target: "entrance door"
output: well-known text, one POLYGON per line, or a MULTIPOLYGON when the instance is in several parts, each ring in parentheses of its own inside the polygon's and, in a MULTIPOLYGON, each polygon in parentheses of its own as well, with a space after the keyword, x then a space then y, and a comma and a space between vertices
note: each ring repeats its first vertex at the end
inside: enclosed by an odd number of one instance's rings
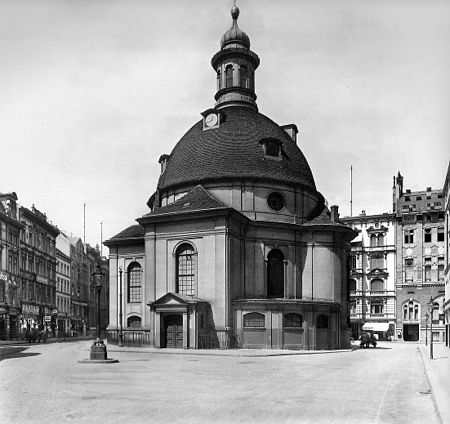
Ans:
POLYGON ((403 334, 404 341, 418 341, 419 339, 419 325, 417 324, 404 324, 403 329, 404 327, 403 334))
POLYGON ((182 315, 170 315, 164 318, 165 334, 165 347, 170 348, 183 348, 183 330, 182 315))

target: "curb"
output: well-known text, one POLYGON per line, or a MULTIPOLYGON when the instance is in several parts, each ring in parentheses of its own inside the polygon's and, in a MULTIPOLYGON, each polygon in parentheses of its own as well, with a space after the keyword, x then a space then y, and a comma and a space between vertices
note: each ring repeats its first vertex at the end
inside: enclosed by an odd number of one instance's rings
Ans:
POLYGON ((429 375, 429 370, 427 361, 424 359, 421 347, 419 346, 417 349, 421 358, 424 369, 424 373, 427 379, 428 384, 430 388, 432 400, 433 400, 434 409, 438 420, 440 424, 443 424, 443 422, 438 406, 436 398, 435 391, 431 383, 429 375))

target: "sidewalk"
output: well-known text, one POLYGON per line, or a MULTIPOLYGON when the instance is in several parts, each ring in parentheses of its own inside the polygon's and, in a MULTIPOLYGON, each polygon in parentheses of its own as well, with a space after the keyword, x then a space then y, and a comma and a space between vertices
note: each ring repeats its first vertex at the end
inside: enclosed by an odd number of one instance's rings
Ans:
POLYGON ((32 345, 46 343, 69 342, 73 342, 89 340, 93 340, 93 337, 54 337, 56 338, 51 337, 47 338, 45 342, 34 343, 30 343, 25 340, 26 339, 14 340, 0 340, 0 346, 17 345, 32 345))
POLYGON ((126 346, 120 347, 115 344, 108 344, 107 346, 108 356, 112 356, 109 353, 120 352, 145 353, 169 355, 183 355, 206 356, 223 356, 246 357, 259 357, 282 356, 302 355, 323 354, 350 352, 355 349, 325 350, 286 350, 264 349, 181 349, 144 347, 126 346))
POLYGON ((446 347, 444 343, 433 343, 433 359, 430 359, 430 346, 425 346, 424 344, 420 344, 418 348, 422 358, 430 385, 433 397, 442 423, 450 423, 450 348, 446 347))

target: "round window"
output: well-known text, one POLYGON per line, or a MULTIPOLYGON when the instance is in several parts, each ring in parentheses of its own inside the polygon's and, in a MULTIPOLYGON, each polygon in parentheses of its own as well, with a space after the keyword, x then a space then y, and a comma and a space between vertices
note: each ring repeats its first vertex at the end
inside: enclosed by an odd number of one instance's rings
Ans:
POLYGON ((267 198, 267 201, 268 205, 272 210, 279 211, 284 208, 285 204, 285 202, 284 198, 282 194, 278 192, 271 192, 267 198))

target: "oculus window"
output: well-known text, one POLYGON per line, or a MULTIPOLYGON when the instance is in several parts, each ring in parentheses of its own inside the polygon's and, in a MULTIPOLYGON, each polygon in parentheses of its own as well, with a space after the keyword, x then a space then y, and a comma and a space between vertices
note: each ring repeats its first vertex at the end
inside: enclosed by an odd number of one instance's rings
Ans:
POLYGON ((277 192, 273 192, 268 195, 267 199, 267 203, 270 209, 271 209, 278 212, 278 211, 282 210, 285 206, 285 201, 284 197, 281 193, 277 192))

